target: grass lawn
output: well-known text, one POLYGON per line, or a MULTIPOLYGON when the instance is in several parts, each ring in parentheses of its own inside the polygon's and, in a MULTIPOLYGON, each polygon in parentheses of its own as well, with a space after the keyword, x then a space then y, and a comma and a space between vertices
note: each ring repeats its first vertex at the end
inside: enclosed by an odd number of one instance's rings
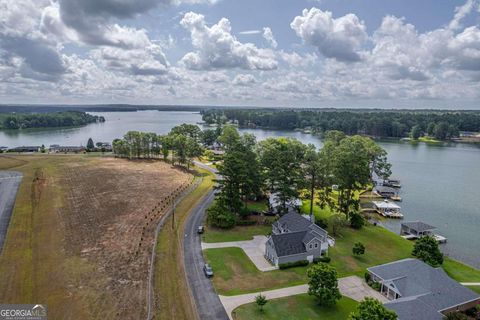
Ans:
MULTIPOLYGON (((183 257, 181 247, 181 240, 185 236, 184 227, 185 221, 193 207, 206 195, 213 185, 213 180, 214 176, 209 171, 202 169, 198 169, 199 173, 203 176, 203 180, 197 188, 183 199, 177 206, 175 215, 176 227, 173 231, 170 227, 163 228, 158 236, 156 247, 155 276, 155 319, 195 319, 195 313, 188 292, 188 288, 185 277, 181 276, 184 272, 183 267, 183 257), (178 276, 172 276, 173 273, 178 276)), ((172 217, 170 216, 165 222, 165 226, 170 226, 172 217)))
POLYGON ((254 235, 267 235, 272 229, 271 225, 254 225, 252 226, 237 226, 231 229, 225 229, 227 230, 211 227, 207 227, 205 232, 202 237, 203 242, 226 242, 235 241, 252 240, 254 235))
POLYGON ((306 283, 306 267, 300 267, 283 270, 277 270, 266 272, 259 271, 246 255, 242 249, 231 247, 232 248, 210 249, 204 250, 204 255, 207 261, 212 267, 215 274, 213 281, 215 287, 218 293, 222 295, 235 295, 269 289, 273 289, 297 285, 306 283))
POLYGON ((438 140, 428 136, 422 136, 424 137, 419 137, 418 141, 429 143, 440 143, 443 141, 438 140))
POLYGON ((471 290, 476 292, 480 294, 480 286, 468 286, 469 290, 470 288, 471 290))
POLYGON ((336 241, 335 246, 329 249, 329 256, 332 258, 331 265, 336 267, 340 277, 355 274, 363 277, 365 268, 405 258, 411 257, 411 252, 413 248, 413 242, 403 239, 396 234, 378 226, 368 225, 359 230, 355 230, 348 227, 344 228, 339 236, 335 237, 336 241), (366 248, 365 254, 357 257, 352 255, 352 248, 355 242, 360 242, 364 244, 366 248))
POLYGON ((347 319, 350 312, 354 311, 358 303, 351 299, 344 297, 333 307, 322 307, 317 304, 314 298, 306 294, 302 294, 289 297, 270 300, 265 306, 262 313, 256 304, 252 303, 240 306, 232 312, 234 320, 266 319, 279 319, 292 320, 315 319, 330 320, 347 319))
POLYGON ((469 266, 450 258, 445 257, 443 267, 447 274, 451 277, 457 281, 462 282, 480 282, 480 270, 474 268, 469 266))
POLYGON ((247 209, 251 211, 262 212, 267 210, 268 208, 266 201, 251 201, 247 202, 247 209))

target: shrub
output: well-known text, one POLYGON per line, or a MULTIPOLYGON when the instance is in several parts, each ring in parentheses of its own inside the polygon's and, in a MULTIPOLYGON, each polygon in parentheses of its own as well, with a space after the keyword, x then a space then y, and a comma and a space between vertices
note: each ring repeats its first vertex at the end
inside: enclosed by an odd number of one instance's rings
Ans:
POLYGON ((305 266, 306 266, 310 263, 309 262, 308 260, 301 260, 294 262, 290 262, 279 264, 279 269, 286 269, 294 267, 305 266))
POLYGON ((361 214, 354 212, 356 213, 352 213, 350 217, 350 226, 354 229, 361 229, 361 227, 365 224, 365 220, 361 214))
POLYGON ((235 215, 222 206, 216 202, 207 210, 207 221, 209 225, 220 228, 232 228, 236 222, 235 215))
POLYGON ((352 253, 355 255, 363 255, 365 252, 365 246, 360 242, 356 242, 358 243, 355 243, 352 249, 352 253))
POLYGON ((316 258, 312 261, 315 263, 319 263, 321 262, 325 263, 329 263, 331 260, 332 259, 328 256, 322 256, 318 258, 316 258))
POLYGON ((327 229, 328 228, 328 224, 326 220, 324 219, 319 219, 315 221, 315 224, 323 229, 327 229))
POLYGON ((371 276, 369 272, 365 272, 364 277, 366 282, 369 283, 371 280, 371 276))
POLYGON ((377 282, 373 282, 371 285, 371 286, 374 290, 379 291, 381 290, 381 284, 377 282))
POLYGON ((437 240, 430 236, 426 236, 419 239, 415 242, 414 248, 412 252, 412 255, 425 262, 433 267, 439 267, 443 262, 443 255, 440 251, 437 240))
POLYGON ((255 225, 257 222, 254 220, 238 220, 236 223, 236 225, 241 226, 248 226, 255 225))

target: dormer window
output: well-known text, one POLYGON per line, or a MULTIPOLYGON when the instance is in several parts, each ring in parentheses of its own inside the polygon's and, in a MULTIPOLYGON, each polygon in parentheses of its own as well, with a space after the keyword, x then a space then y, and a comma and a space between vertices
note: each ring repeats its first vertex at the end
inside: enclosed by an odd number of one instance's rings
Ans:
POLYGON ((315 243, 314 247, 315 245, 315 248, 318 248, 318 243, 315 243))
POLYGON ((309 249, 312 249, 313 247, 311 243, 309 246, 309 249))

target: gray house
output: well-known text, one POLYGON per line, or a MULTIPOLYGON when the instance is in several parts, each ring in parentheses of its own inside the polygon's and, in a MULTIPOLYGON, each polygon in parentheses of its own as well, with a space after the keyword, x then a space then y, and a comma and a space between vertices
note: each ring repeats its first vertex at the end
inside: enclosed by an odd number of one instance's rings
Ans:
POLYGON ((390 301, 385 304, 386 307, 396 312, 399 320, 414 320, 418 319, 427 320, 441 320, 449 313, 457 311, 463 311, 474 307, 480 303, 480 296, 452 279, 440 268, 434 268, 419 260, 415 259, 406 259, 369 268, 367 268, 372 280, 381 284, 381 293, 385 295, 390 301))
POLYGON ((294 262, 302 260, 307 260, 311 262, 316 258, 320 257, 328 251, 328 246, 334 244, 333 238, 329 237, 327 232, 312 222, 308 216, 303 216, 297 213, 292 212, 283 216, 277 221, 272 224, 272 234, 266 242, 265 255, 266 259, 276 266, 283 263, 294 262))

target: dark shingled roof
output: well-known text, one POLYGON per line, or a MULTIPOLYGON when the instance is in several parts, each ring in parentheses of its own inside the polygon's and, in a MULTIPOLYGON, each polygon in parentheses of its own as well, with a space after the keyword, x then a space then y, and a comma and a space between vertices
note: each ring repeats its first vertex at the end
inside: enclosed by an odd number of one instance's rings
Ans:
POLYGON ((443 319, 439 312, 445 309, 476 299, 480 299, 480 296, 452 279, 440 268, 434 268, 419 260, 415 259, 405 259, 394 262, 369 268, 368 270, 383 279, 385 283, 389 282, 394 284, 395 288, 399 291, 401 298, 397 299, 385 304, 385 306, 397 312, 399 316, 399 320, 408 320, 419 319, 430 320, 443 319))
POLYGON ((276 223, 280 226, 286 226, 290 232, 304 231, 305 230, 312 224, 311 222, 300 215, 300 214, 292 212, 282 216, 276 223))
POLYGON ((307 252, 306 251, 303 241, 302 241, 308 232, 306 231, 300 231, 298 232, 292 232, 274 235, 273 233, 271 237, 273 241, 275 248, 278 257, 296 254, 307 252))
POLYGON ((435 227, 420 221, 414 221, 410 222, 405 222, 401 224, 410 228, 417 231, 418 232, 422 232, 431 230, 436 229, 435 227))

